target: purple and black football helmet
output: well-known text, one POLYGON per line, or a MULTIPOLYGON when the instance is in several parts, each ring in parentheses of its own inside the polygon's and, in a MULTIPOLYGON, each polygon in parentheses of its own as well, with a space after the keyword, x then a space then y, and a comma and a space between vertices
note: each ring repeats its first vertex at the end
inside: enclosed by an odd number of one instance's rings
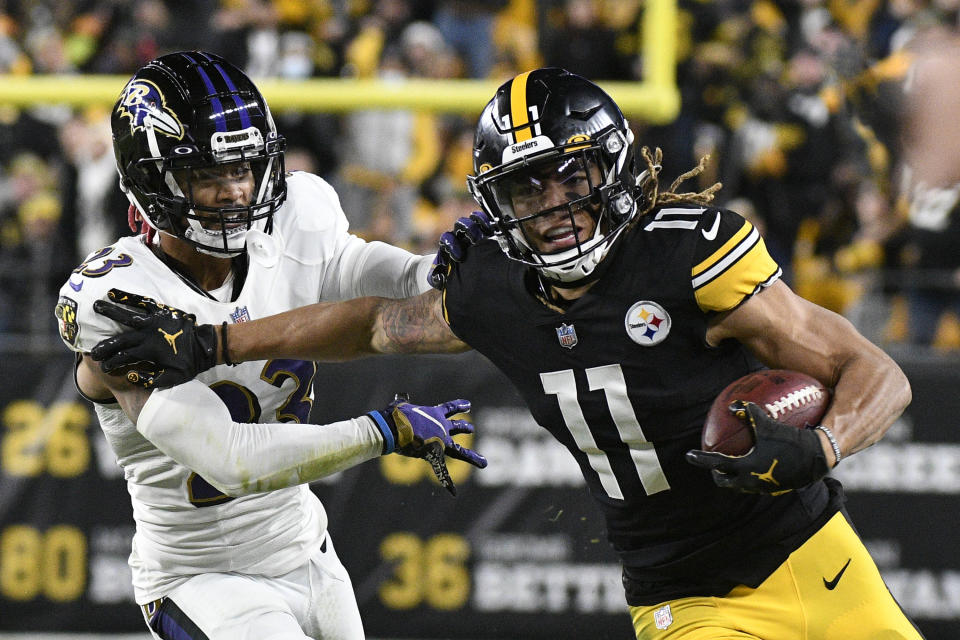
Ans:
POLYGON ((151 227, 181 238, 203 253, 227 257, 244 252, 247 232, 254 227, 270 232, 272 217, 286 196, 283 156, 285 141, 277 132, 267 104, 253 82, 241 70, 217 55, 200 51, 166 54, 146 64, 128 81, 114 107, 111 119, 114 148, 122 190, 151 227), (196 170, 234 163, 247 163, 256 181, 251 202, 245 206, 211 207, 194 203, 189 178, 196 170))

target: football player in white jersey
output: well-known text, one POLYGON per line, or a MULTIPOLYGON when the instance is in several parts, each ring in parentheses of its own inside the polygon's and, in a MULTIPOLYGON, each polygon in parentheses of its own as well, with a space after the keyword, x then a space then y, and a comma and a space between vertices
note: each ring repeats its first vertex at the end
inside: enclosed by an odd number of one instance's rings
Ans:
MULTIPOLYGON (((127 480, 137 527, 130 557, 136 599, 154 636, 163 639, 359 639, 363 630, 351 583, 327 533, 327 513, 305 483, 391 451, 428 459, 442 477, 444 453, 483 467, 483 457, 454 443, 449 435, 470 431, 470 424, 450 417, 470 409, 463 399, 428 408, 397 400, 384 410, 319 428, 308 423, 316 364, 298 360, 268 360, 212 368, 193 381, 167 390, 149 392, 137 372, 111 377, 90 362, 89 350, 100 340, 117 332, 120 325, 93 311, 94 303, 116 288, 163 300, 217 329, 313 302, 371 295, 406 297, 423 291, 430 260, 382 243, 367 243, 347 232, 347 222, 332 187, 315 175, 284 172, 284 143, 257 88, 242 71, 218 56, 198 51, 164 55, 141 68, 126 85, 112 113, 113 138, 121 186, 131 202, 131 226, 139 220, 142 232, 89 255, 62 287, 56 311, 63 340, 77 353, 76 386, 91 401, 127 480)), ((199 348, 198 358, 215 358, 216 335, 186 336, 173 330, 163 335, 170 349, 199 348)))

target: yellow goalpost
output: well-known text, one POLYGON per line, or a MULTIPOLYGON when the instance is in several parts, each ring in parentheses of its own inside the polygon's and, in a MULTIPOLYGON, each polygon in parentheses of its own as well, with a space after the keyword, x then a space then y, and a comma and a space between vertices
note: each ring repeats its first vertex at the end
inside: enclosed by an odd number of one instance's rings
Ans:
MULTIPOLYGON (((477 114, 495 91, 499 83, 491 80, 437 80, 413 79, 394 81, 323 78, 297 81, 258 78, 257 83, 274 111, 293 109, 315 112, 344 112, 364 108, 406 108, 450 113, 477 114)), ((653 124, 665 124, 673 120, 679 111, 680 99, 675 79, 677 11, 676 0, 646 0, 641 23, 641 35, 644 76, 640 82, 600 82, 629 117, 637 117, 653 124)), ((0 75, 0 105, 26 107, 41 104, 63 104, 80 107, 98 104, 113 105, 127 78, 108 75, 0 75)))

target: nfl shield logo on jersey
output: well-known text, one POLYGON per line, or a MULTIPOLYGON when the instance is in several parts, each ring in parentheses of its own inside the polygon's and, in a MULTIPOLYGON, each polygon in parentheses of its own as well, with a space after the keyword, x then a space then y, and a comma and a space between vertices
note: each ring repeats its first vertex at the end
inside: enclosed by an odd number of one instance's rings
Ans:
POLYGON ((558 338, 560 345, 571 350, 578 342, 578 340, 574 326, 562 323, 560 327, 556 328, 558 338))
POLYGON ((238 307, 233 311, 229 314, 233 322, 236 323, 245 322, 250 320, 250 316, 246 306, 238 307))
POLYGON ((669 603, 659 608, 654 611, 654 621, 657 629, 664 630, 668 628, 673 622, 673 618, 669 603))

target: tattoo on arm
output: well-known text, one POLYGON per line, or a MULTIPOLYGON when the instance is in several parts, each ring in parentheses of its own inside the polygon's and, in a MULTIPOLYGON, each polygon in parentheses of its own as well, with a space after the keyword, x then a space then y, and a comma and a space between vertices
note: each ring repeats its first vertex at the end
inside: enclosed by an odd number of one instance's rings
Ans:
POLYGON ((384 299, 379 306, 372 343, 376 352, 383 353, 448 353, 464 351, 471 348, 455 336, 443 318, 441 293, 437 291, 430 291, 417 297, 397 300, 393 299, 384 299))

